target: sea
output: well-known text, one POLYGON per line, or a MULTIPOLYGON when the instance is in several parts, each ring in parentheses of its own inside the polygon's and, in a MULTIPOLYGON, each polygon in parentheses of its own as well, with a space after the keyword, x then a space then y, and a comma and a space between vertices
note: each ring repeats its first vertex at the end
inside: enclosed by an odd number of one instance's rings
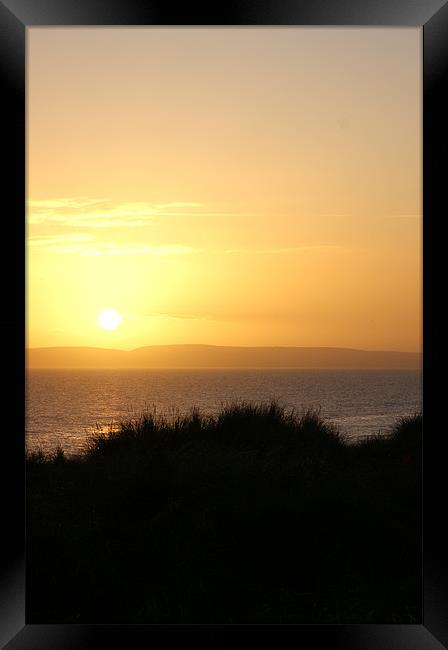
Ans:
POLYGON ((309 409, 318 409, 322 418, 338 426, 349 442, 375 434, 387 434, 393 424, 398 418, 416 413, 422 409, 422 389, 421 372, 417 370, 188 370, 40 370, 35 369, 27 371, 26 390, 26 447, 28 452, 39 451, 50 453, 61 447, 68 456, 82 454, 90 435, 100 430, 107 431, 118 426, 120 421, 137 417, 146 410, 166 415, 186 414, 195 406, 208 416, 220 411, 221 406, 243 401, 259 403, 275 399, 289 410, 293 409, 299 414, 309 409))

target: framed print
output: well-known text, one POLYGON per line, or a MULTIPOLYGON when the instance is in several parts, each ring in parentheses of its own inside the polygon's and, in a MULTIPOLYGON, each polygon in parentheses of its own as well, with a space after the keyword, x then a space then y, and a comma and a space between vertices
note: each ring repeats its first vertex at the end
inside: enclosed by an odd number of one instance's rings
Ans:
POLYGON ((439 386, 426 392, 424 428, 422 380, 436 373, 435 336, 423 339, 423 310, 442 272, 443 253, 426 252, 443 215, 448 7, 446 3, 378 2, 248 4, 201 9, 136 3, 6 0, 0 6, 6 177, 3 334, 5 343, 4 512, 8 531, 1 585, 2 647, 13 649, 121 647, 191 641, 197 648, 265 641, 348 648, 448 648, 445 534, 439 524, 444 472, 443 436, 431 417, 440 407, 439 386))

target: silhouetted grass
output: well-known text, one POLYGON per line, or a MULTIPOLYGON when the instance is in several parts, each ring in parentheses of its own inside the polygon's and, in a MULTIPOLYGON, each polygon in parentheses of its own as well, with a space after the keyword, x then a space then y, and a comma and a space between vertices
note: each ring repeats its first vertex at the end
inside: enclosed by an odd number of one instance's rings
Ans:
POLYGON ((31 623, 123 622, 136 623, 415 623, 421 621, 420 584, 420 486, 421 414, 399 420, 387 436, 376 436, 349 446, 341 433, 312 410, 300 415, 275 403, 259 404, 241 403, 223 408, 216 417, 202 416, 196 408, 187 416, 162 417, 155 412, 121 423, 118 429, 90 437, 83 457, 66 458, 60 449, 52 456, 30 455, 27 462, 28 502, 27 622, 31 623))

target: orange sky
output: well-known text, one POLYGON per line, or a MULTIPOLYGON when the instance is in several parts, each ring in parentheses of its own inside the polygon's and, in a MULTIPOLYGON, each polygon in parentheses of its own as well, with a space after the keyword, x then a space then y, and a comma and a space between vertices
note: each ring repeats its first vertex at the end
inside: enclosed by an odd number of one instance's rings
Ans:
POLYGON ((225 345, 272 345, 333 346, 414 351, 421 347, 421 30, 410 28, 28 28, 27 345, 32 346, 74 345, 129 348, 162 343, 203 343, 225 345), (123 323, 113 331, 100 328, 97 315, 107 307, 119 311, 123 323))

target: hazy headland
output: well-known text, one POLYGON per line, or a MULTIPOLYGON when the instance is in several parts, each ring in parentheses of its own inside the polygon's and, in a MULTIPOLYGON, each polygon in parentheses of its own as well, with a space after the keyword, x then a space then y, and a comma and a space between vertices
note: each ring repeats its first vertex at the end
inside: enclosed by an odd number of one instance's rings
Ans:
POLYGON ((421 354, 416 352, 374 351, 332 347, 246 347, 185 344, 187 345, 158 345, 141 347, 128 351, 124 350, 89 347, 56 347, 28 348, 26 357, 28 368, 137 368, 168 369, 189 368, 194 369, 209 368, 213 369, 230 368, 270 368, 333 369, 419 369, 421 365, 421 354))

